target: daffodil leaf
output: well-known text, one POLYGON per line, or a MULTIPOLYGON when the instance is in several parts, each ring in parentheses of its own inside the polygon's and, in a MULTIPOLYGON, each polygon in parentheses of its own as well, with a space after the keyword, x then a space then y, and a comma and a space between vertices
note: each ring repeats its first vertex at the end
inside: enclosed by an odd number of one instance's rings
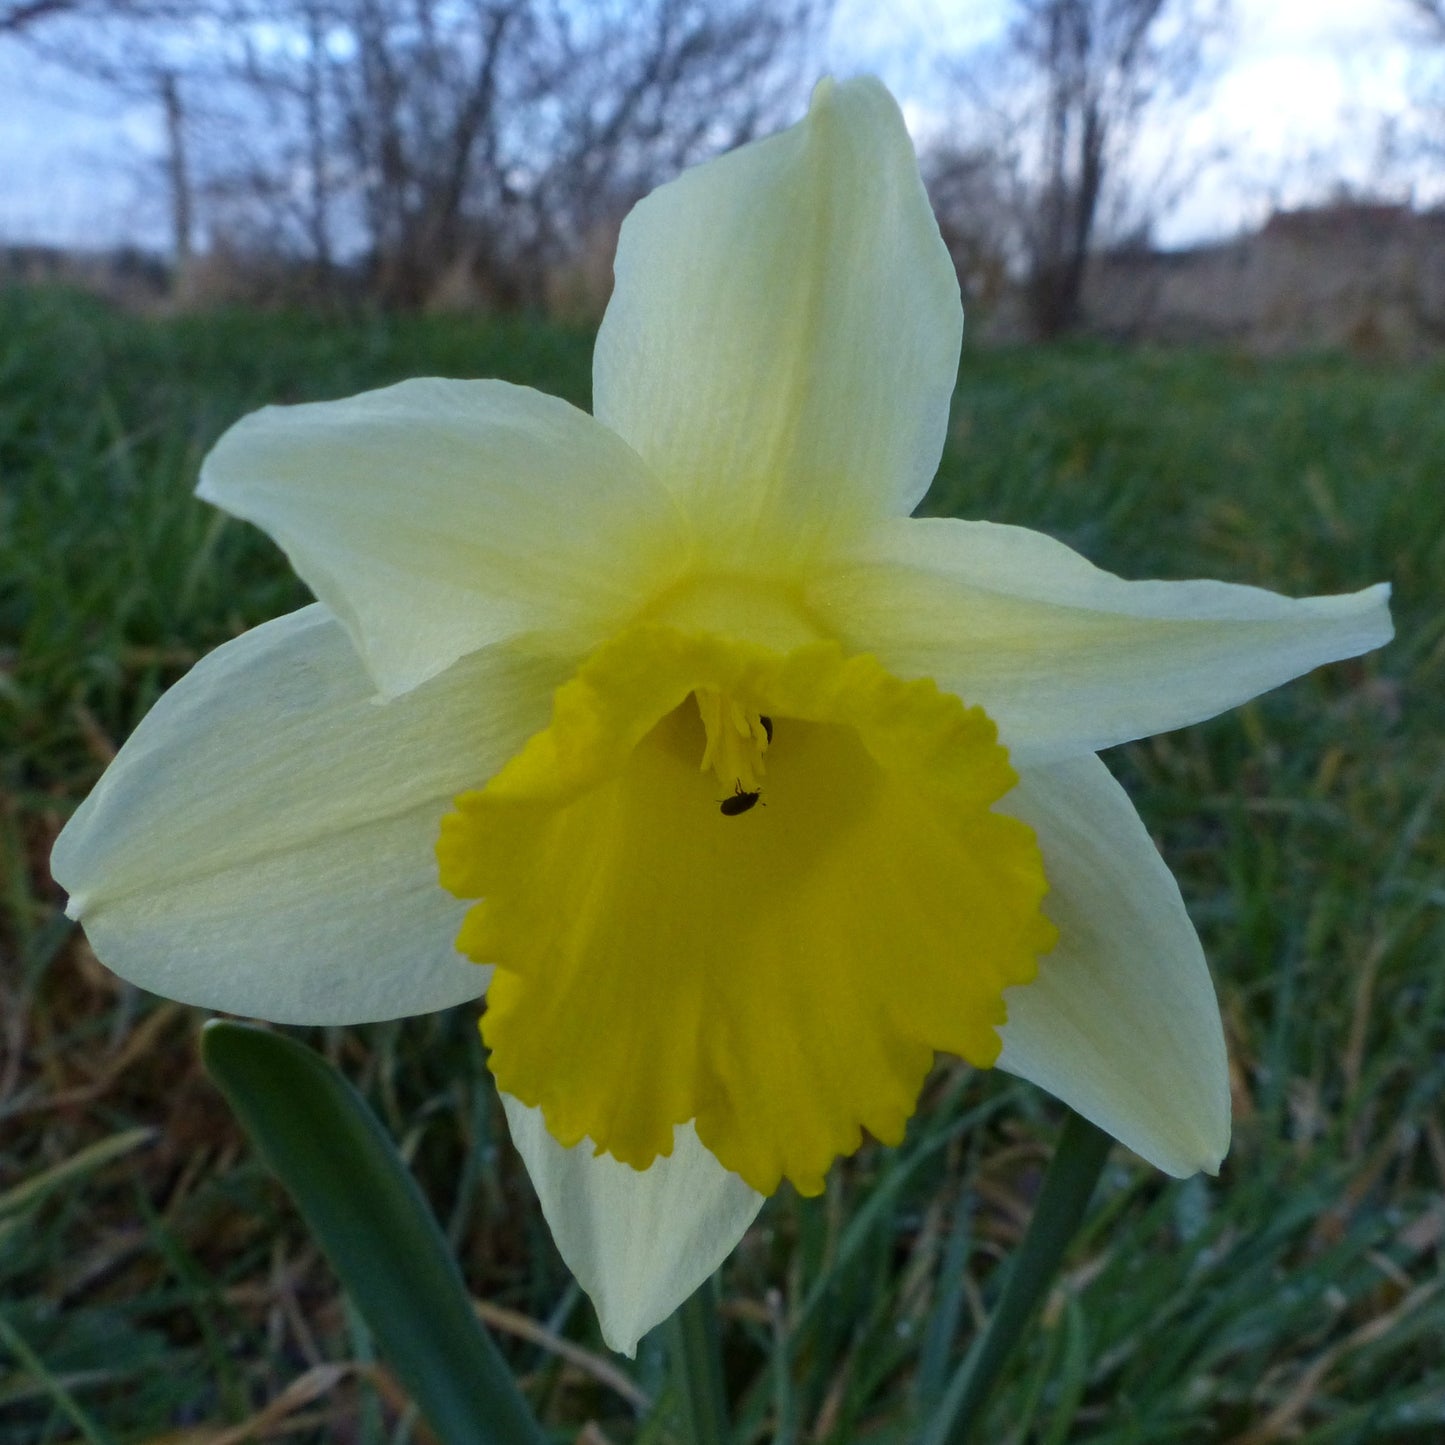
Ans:
POLYGON ((377 1339, 381 1349, 444 1445, 542 1445, 544 1438, 502 1358, 478 1320, 454 1260, 424 1198, 378 1121, 346 1080, 313 1051, 279 1034, 232 1022, 213 1020, 202 1030, 202 1060, 269 1165, 284 1184, 377 1339))
MULTIPOLYGON (((1067 1248, 1081 1224, 1110 1149, 1110 1136, 1080 1115, 1070 1111, 1024 1239, 1007 1268, 1002 1293, 984 1330, 976 1337, 927 1424, 922 1445, 965 1445, 973 1436, 995 1382, 1057 1274, 1067 1248)), ((1080 1346, 1070 1339, 1071 1358, 1080 1346)))

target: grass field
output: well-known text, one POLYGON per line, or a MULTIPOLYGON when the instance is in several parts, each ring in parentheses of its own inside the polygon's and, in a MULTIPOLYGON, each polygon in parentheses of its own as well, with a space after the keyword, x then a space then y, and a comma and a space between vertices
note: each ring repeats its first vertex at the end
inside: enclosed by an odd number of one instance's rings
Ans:
MULTIPOLYGON (((1445 1435, 1445 370, 1086 349, 965 353, 951 442, 926 510, 1036 525, 1127 576, 1214 576, 1303 594, 1394 581, 1398 640, 1381 654, 1327 669, 1222 719, 1111 754, 1182 885, 1215 971, 1232 1048, 1236 1141, 1219 1179, 1167 1180, 1119 1148, 1041 1324, 1011 1367, 980 1440, 1055 1445, 1065 1442, 1432 1442, 1445 1435)), ((262 403, 332 397, 415 374, 498 375, 587 402, 591 336, 521 321, 223 316, 140 322, 63 293, 0 296, 0 1445, 54 1442, 426 1441, 332 1277, 197 1065, 198 1012, 136 992, 98 965, 62 910, 45 864, 55 833, 148 706, 207 649, 305 599, 270 542, 190 498, 199 459, 224 425, 262 403)), ((990 1305, 998 1263, 1019 1237, 1061 1116, 1052 1101, 1016 1081, 940 1064, 904 1147, 862 1151, 815 1201, 779 1194, 722 1273, 726 1360, 742 1441, 905 1443, 990 1305)), ((556 1257, 488 1083, 472 1010, 363 1029, 299 1031, 358 1082, 411 1161, 518 1373, 558 1441, 673 1441, 664 1360, 654 1340, 629 1365, 602 1350, 592 1313, 556 1257)))

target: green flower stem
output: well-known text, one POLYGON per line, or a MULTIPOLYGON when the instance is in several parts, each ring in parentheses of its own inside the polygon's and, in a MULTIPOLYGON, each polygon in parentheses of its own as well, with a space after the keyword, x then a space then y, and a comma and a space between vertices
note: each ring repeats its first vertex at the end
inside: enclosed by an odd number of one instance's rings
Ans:
POLYGON ((667 1324, 668 1341, 683 1424, 683 1438, 691 1445, 726 1445, 731 1436, 722 1373, 718 1325, 713 1300, 713 1281, 709 1280, 678 1308, 667 1324))
POLYGON ((980 1415, 999 1373, 1012 1352, 1024 1328, 1054 1279, 1064 1254, 1085 1213, 1112 1142, 1107 1134, 1078 1115, 1070 1112, 1024 1239, 1009 1266, 1001 1297, 991 1318, 955 1373, 930 1423, 921 1445, 964 1445, 980 1415))
POLYGON ((444 1445, 545 1445, 545 1439, 499 1352, 477 1318, 456 1263, 421 1192, 380 1123, 346 1080, 317 1054, 286 1036, 233 1022, 212 1020, 202 1032, 202 1059, 265 1160, 286 1187, 387 1359, 444 1445))

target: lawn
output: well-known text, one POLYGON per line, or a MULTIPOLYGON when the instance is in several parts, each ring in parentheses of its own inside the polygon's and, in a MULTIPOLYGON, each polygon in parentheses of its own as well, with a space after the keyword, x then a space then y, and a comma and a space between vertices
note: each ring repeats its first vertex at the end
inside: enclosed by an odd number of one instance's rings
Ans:
MULTIPOLYGON (((1381 654, 1328 668, 1218 720, 1109 754, 1178 877, 1216 973, 1232 1053, 1236 1140, 1219 1178, 1171 1182, 1118 1147, 1040 1326, 1012 1363, 980 1439, 1020 1445, 1438 1441, 1445 1438, 1445 608, 1445 368, 1374 368, 1336 358, 1276 360, 1078 347, 999 352, 966 346, 949 447, 925 511, 1035 525, 1125 576, 1212 576, 1305 594, 1394 581, 1398 639, 1381 654)), ((69 1441, 223 1445, 254 1439, 356 1442, 427 1441, 327 1268, 198 1066, 199 1012, 137 992, 101 968, 64 915, 46 863, 56 831, 157 696, 208 649, 306 598, 264 536, 190 498, 200 457, 225 425, 260 404, 334 397, 417 374, 498 375, 587 403, 591 335, 524 320, 228 315, 140 321, 67 293, 0 293, 0 1445, 69 1441)), ((997 1265, 1019 1238, 1062 1116, 1053 1101, 1019 1082, 941 1061, 901 1149, 868 1148, 837 1169, 823 1198, 775 1197, 721 1276, 726 1363, 742 1441, 905 1444, 945 1384, 997 1290, 997 1265)), ((472 1009, 364 1029, 295 1031, 344 1068, 401 1143, 514 1367, 558 1441, 671 1442, 674 1433, 662 1347, 647 1339, 633 1364, 604 1351, 591 1310, 556 1257, 489 1084, 472 1009)))

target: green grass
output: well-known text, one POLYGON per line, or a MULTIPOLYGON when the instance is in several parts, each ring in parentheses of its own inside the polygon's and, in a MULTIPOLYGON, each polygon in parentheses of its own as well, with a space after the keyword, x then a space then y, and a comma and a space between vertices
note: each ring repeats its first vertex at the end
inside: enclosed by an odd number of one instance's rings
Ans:
MULTIPOLYGON (((979 1439, 1003 1442, 1428 1442, 1445 1438, 1445 800, 1445 371, 1086 348, 966 353, 949 451, 926 510, 1041 526, 1125 575, 1214 576, 1302 593, 1394 580, 1399 638, 1385 653, 1330 668, 1218 720, 1111 754, 1181 882, 1219 981, 1235 1070, 1236 1142, 1219 1180, 1168 1181, 1119 1148, 1041 1325, 1013 1363, 979 1439)), ((196 1064, 196 1012, 140 994, 101 969, 63 915, 45 863, 57 829, 155 698, 210 647, 305 598, 269 541, 189 498, 200 457, 226 423, 265 402, 332 397, 413 374, 500 375, 586 402, 591 336, 534 323, 223 315, 143 322, 62 293, 0 295, 0 1445, 86 1440, 197 1445, 300 1385, 278 1417, 297 1441, 422 1441, 367 1335, 196 1064)), ((1009 1079, 941 1065, 903 1147, 863 1150, 815 1201, 779 1195, 723 1271, 728 1382, 749 1441, 905 1443, 962 1354, 1028 1214, 1060 1115, 1051 1100, 1009 1079)), ((499 1115, 469 1010, 399 1024, 306 1034, 357 1080, 410 1159, 479 1296, 600 1353, 594 1318, 557 1259, 499 1115)), ((606 1380, 505 1329, 507 1354, 560 1442, 593 1419, 613 1443, 674 1440, 666 1409, 642 1413, 606 1380)), ((666 1398, 664 1359, 648 1340, 628 1373, 646 1395, 666 1398)))

